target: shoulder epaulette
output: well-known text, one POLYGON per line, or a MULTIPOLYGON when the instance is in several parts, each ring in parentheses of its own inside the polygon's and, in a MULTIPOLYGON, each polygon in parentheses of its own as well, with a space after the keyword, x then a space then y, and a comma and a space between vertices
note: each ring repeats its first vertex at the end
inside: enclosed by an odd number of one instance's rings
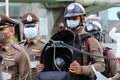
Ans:
POLYGON ((13 43, 12 46, 18 50, 20 50, 20 46, 17 44, 13 43))
POLYGON ((13 43, 12 46, 13 47, 20 52, 24 52, 23 48, 18 44, 13 43))
POLYGON ((82 41, 86 39, 86 38, 90 38, 92 35, 89 33, 85 33, 78 36, 81 36, 81 39, 82 41))

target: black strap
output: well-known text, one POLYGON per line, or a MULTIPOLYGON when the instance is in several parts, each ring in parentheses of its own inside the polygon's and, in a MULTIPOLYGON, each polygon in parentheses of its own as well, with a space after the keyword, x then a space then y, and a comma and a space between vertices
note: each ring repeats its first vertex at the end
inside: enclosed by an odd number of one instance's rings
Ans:
MULTIPOLYGON (((79 41, 80 51, 82 48, 82 44, 81 46, 82 41, 81 36, 78 36, 79 41)), ((82 53, 80 57, 82 58, 80 58, 81 60, 81 65, 83 65, 83 55, 82 53)))
POLYGON ((61 45, 65 45, 65 46, 74 50, 80 53, 88 55, 93 57, 102 58, 114 60, 117 60, 117 58, 109 57, 103 56, 96 54, 95 54, 81 50, 78 49, 65 43, 61 41, 55 41, 51 39, 50 41, 60 43, 61 45))

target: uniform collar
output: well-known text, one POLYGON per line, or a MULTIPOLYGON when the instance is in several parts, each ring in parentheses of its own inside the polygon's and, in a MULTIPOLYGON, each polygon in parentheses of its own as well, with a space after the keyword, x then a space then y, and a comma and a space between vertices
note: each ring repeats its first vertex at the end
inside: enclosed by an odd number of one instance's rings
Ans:
POLYGON ((38 37, 36 37, 33 41, 34 44, 38 44, 36 43, 41 39, 38 37))
POLYGON ((30 42, 28 44, 27 39, 24 45, 30 44, 34 44, 37 45, 37 44, 40 39, 38 36, 30 42))

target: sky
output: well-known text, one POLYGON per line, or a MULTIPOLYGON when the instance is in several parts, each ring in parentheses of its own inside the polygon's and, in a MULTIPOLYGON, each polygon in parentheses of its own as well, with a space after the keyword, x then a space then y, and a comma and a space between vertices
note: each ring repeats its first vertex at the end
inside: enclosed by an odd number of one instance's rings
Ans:
POLYGON ((111 20, 119 20, 116 14, 118 10, 119 12, 120 8, 120 7, 115 7, 108 9, 108 19, 111 20))

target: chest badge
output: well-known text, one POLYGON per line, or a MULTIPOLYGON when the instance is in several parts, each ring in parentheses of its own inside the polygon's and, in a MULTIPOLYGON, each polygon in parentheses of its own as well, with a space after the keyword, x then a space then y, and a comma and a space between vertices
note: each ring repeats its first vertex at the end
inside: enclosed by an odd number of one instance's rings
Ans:
POLYGON ((35 52, 40 52, 40 47, 35 45, 35 47, 34 45, 32 51, 35 52))
POLYGON ((10 51, 6 53, 8 59, 12 59, 14 54, 16 54, 10 51))

